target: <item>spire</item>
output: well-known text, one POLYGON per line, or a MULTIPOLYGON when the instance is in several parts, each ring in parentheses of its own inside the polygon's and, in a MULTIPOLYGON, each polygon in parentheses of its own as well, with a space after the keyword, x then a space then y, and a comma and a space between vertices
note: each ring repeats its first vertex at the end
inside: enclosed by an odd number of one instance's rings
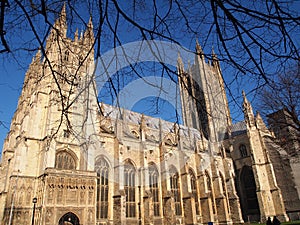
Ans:
POLYGON ((253 112, 252 107, 249 101, 247 100, 246 95, 244 91, 242 91, 243 97, 243 108, 244 116, 246 123, 249 127, 251 127, 255 125, 254 115, 253 112))
POLYGON ((91 44, 94 42, 94 38, 93 27, 92 18, 91 16, 87 25, 86 31, 85 31, 83 36, 84 40, 84 42, 91 44))
POLYGON ((204 54, 202 49, 198 41, 198 39, 196 39, 196 51, 197 55, 199 55, 202 60, 204 58, 204 54))
POLYGON ((261 116, 259 112, 257 110, 255 121, 256 119, 256 125, 258 128, 259 129, 267 133, 269 132, 269 131, 261 116))
POLYGON ((214 67, 219 67, 219 61, 216 54, 215 55, 214 48, 212 48, 212 60, 211 65, 214 67))
POLYGON ((64 2, 63 6, 61 11, 60 18, 65 19, 66 19, 66 3, 64 2))
POLYGON ((74 41, 77 42, 78 40, 78 29, 77 27, 74 35, 74 41))
POLYGON ((39 48, 36 54, 32 59, 32 61, 30 65, 31 68, 35 67, 36 65, 40 65, 42 57, 41 50, 40 48, 39 48))
POLYGON ((33 58, 32 62, 35 63, 40 63, 41 61, 42 56, 41 51, 41 49, 39 48, 36 54, 33 58))
POLYGON ((184 65, 181 58, 180 54, 178 51, 177 65, 177 69, 179 74, 182 74, 184 71, 184 65))
POLYGON ((56 28, 60 33, 61 37, 66 37, 67 31, 66 14, 66 4, 65 2, 62 8, 61 12, 58 19, 55 21, 54 28, 56 28))

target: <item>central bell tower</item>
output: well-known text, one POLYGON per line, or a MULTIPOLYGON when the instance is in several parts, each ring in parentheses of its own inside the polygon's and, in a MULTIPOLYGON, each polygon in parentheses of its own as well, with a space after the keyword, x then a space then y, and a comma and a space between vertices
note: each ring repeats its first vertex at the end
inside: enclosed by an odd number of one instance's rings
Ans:
POLYGON ((213 50, 210 59, 211 60, 206 63, 203 51, 197 40, 196 46, 195 65, 189 65, 186 71, 179 55, 177 65, 181 94, 183 118, 184 125, 190 127, 200 130, 205 138, 209 140, 212 143, 217 143, 223 141, 231 124, 230 114, 222 75, 219 63, 216 55, 213 50))

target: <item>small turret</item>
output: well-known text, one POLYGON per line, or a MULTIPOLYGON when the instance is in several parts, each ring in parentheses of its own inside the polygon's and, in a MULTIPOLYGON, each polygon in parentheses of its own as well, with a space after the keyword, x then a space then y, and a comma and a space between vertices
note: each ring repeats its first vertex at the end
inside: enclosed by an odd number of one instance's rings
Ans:
POLYGON ((196 51, 197 55, 199 55, 201 59, 204 59, 204 54, 202 49, 198 41, 198 39, 196 39, 196 51))
POLYGON ((39 64, 41 61, 42 56, 41 52, 41 48, 40 50, 39 48, 35 56, 33 57, 32 62, 32 63, 37 64, 39 64))
POLYGON ((90 16, 89 22, 88 22, 86 31, 84 32, 83 39, 84 43, 92 44, 94 42, 94 38, 93 27, 92 19, 90 16))
POLYGON ((60 31, 60 36, 64 38, 66 38, 67 33, 67 29, 66 12, 66 5, 64 2, 64 4, 61 11, 59 18, 55 21, 54 27, 59 33, 60 31))
POLYGON ((78 42, 78 28, 77 28, 74 35, 74 41, 77 42, 78 42))
MULTIPOLYGON (((46 46, 46 52, 49 52, 49 50, 57 45, 57 43, 58 39, 62 39, 66 38, 67 34, 67 30, 66 11, 66 5, 64 4, 60 14, 58 18, 56 20, 54 24, 52 30, 51 28, 50 34, 47 39, 46 46)), ((49 58, 49 55, 48 56, 49 58)))
POLYGON ((252 107, 249 101, 247 100, 245 92, 244 91, 242 92, 243 96, 243 108, 244 116, 247 126, 251 127, 255 126, 254 114, 253 113, 252 107))
POLYGON ((256 119, 256 125, 258 129, 266 133, 270 133, 260 114, 257 110, 255 121, 256 119))
POLYGON ((212 49, 212 58, 211 65, 216 68, 220 68, 219 60, 218 59, 216 54, 215 53, 213 47, 212 49))
POLYGON ((184 65, 181 58, 180 53, 178 53, 177 64, 177 68, 179 76, 180 75, 184 73, 184 65))

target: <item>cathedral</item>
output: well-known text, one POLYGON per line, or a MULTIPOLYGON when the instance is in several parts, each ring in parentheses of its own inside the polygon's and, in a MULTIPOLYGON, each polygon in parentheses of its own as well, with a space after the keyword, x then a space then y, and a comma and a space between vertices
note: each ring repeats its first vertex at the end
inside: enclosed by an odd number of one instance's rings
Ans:
POLYGON ((251 105, 244 94, 243 108, 245 120, 236 124, 232 124, 219 62, 215 53, 209 62, 205 58, 200 45, 196 44, 195 63, 186 70, 180 56, 177 60, 177 68, 182 106, 183 125, 169 122, 99 102, 94 79, 87 71, 94 65, 94 38, 92 20, 89 21, 86 31, 81 35, 76 32, 73 39, 67 37, 66 10, 64 6, 60 15, 55 22, 46 42, 45 48, 38 52, 33 59, 25 76, 22 92, 3 147, 0 168, 0 224, 73 225, 142 224, 146 225, 203 224, 240 224, 250 221, 265 221, 267 217, 276 216, 282 221, 299 219, 300 207, 300 174, 300 155, 298 146, 291 154, 278 144, 273 131, 267 127, 259 114, 254 115, 251 105))

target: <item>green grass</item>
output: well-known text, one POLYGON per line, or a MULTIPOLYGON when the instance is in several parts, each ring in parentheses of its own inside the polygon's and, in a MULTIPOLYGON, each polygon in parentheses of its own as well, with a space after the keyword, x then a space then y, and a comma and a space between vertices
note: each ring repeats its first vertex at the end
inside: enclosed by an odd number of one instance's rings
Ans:
MULTIPOLYGON (((296 220, 298 221, 283 222, 282 221, 281 225, 300 225, 300 220, 296 220)), ((262 225, 265 223, 249 223, 245 222, 245 225, 247 224, 252 225, 262 225)))
POLYGON ((300 220, 296 220, 298 221, 284 222, 280 224, 284 225, 300 225, 300 220))

